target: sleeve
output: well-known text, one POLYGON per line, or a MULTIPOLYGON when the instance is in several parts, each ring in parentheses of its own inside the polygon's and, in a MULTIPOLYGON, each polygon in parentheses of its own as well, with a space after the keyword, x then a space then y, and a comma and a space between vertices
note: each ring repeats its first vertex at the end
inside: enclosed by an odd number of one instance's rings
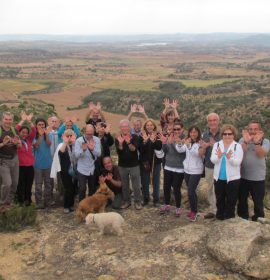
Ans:
POLYGON ((33 125, 31 128, 31 131, 28 137, 29 137, 29 138, 32 142, 34 138, 35 138, 36 134, 36 129, 33 125))
POLYGON ((155 150, 159 150, 159 152, 162 148, 162 142, 160 140, 156 140, 154 143, 154 148, 155 150))
POLYGON ((77 137, 76 138, 80 137, 80 131, 77 125, 75 124, 73 124, 72 127, 72 129, 75 133, 77 137))
POLYGON ((109 147, 111 147, 114 143, 114 139, 110 133, 109 133, 105 135, 107 136, 107 142, 109 147))
POLYGON ((234 149, 232 157, 228 160, 228 163, 232 165, 233 166, 240 166, 243 159, 243 151, 242 146, 238 143, 237 143, 235 148, 232 149, 234 149))
POLYGON ((99 138, 97 137, 95 137, 94 140, 95 140, 95 144, 94 148, 92 152, 95 157, 99 157, 101 154, 101 143, 99 138))
POLYGON ((58 137, 61 138, 65 130, 65 126, 64 123, 59 127, 58 132, 58 137))
POLYGON ((137 150, 139 148, 140 144, 140 138, 138 136, 134 135, 132 135, 131 142, 136 148, 137 150))
POLYGON ((264 139, 262 145, 263 150, 267 153, 269 152, 270 147, 270 143, 268 139, 264 139))
POLYGON ((77 159, 82 157, 84 156, 86 151, 83 151, 82 147, 82 143, 77 139, 75 143, 75 156, 77 159))
POLYGON ((219 142, 215 143, 212 150, 210 159, 213 164, 214 164, 218 163, 221 159, 220 157, 220 160, 216 154, 217 144, 219 142))
POLYGON ((180 145, 175 143, 175 148, 178 153, 184 153, 185 152, 187 148, 185 144, 184 145, 180 145))

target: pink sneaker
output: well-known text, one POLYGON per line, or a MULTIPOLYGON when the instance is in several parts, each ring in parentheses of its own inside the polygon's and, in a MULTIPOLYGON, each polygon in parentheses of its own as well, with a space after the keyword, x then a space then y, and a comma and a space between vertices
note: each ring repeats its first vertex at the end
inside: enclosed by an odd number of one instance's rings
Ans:
POLYGON ((190 211, 189 213, 188 211, 187 218, 191 218, 190 217, 192 213, 192 211, 190 211))
POLYGON ((194 222, 197 220, 197 213, 193 212, 192 211, 189 217, 189 221, 194 222))
POLYGON ((161 215, 162 214, 169 213, 170 211, 170 207, 171 209, 170 205, 163 205, 160 209, 159 211, 161 215))
POLYGON ((182 209, 180 208, 176 208, 175 211, 175 215, 176 217, 180 217, 181 213, 182 213, 182 209))

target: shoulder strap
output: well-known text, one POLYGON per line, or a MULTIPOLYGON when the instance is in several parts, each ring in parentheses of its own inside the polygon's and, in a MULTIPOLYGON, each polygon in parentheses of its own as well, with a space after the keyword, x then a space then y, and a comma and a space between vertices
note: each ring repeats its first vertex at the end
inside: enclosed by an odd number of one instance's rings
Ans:
MULTIPOLYGON (((93 160, 95 160, 95 157, 91 150, 88 148, 89 151, 91 155, 93 160)), ((87 142, 84 136, 82 136, 85 143, 87 143, 87 142)))

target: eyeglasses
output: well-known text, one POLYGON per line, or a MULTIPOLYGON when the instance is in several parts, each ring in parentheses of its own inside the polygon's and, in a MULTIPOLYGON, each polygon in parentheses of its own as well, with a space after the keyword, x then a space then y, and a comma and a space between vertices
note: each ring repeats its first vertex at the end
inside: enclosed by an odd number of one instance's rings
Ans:
POLYGON ((74 136, 72 135, 68 135, 65 137, 69 137, 67 138, 74 136))
POLYGON ((180 131, 182 129, 180 128, 175 128, 172 130, 176 131, 180 131))
POLYGON ((224 133, 221 135, 226 136, 232 136, 234 134, 232 133, 224 133))

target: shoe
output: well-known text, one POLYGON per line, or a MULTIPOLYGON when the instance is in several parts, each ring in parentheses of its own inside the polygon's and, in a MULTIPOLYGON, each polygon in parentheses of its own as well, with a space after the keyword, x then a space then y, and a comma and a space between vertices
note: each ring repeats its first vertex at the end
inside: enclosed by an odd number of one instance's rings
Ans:
POLYGON ((144 200, 144 203, 143 201, 142 206, 144 206, 148 205, 149 201, 150 200, 144 200))
POLYGON ((130 207, 132 205, 130 203, 126 202, 124 202, 120 207, 120 209, 126 209, 130 207))
POLYGON ((169 213, 170 211, 170 207, 171 209, 170 205, 163 205, 160 209, 160 211, 159 209, 160 214, 165 214, 166 212, 169 213))
POLYGON ((182 213, 182 209, 180 208, 176 208, 175 211, 175 215, 176 217, 180 217, 181 213, 182 213))
POLYGON ((157 208, 161 207, 160 206, 160 203, 158 202, 153 202, 153 206, 157 208))
POLYGON ((192 213, 192 211, 190 211, 189 213, 188 211, 187 218, 191 218, 190 217, 192 213))
POLYGON ((194 222, 197 220, 197 213, 193 212, 192 211, 189 217, 189 221, 194 222))
POLYGON ((204 215, 204 219, 211 219, 215 218, 215 214, 211 213, 206 213, 208 214, 204 215))
POLYGON ((135 203, 135 209, 137 210, 141 210, 142 208, 142 207, 141 203, 135 203))
POLYGON ((64 208, 64 212, 63 210, 64 214, 69 214, 70 213, 70 209, 68 208, 64 208))

